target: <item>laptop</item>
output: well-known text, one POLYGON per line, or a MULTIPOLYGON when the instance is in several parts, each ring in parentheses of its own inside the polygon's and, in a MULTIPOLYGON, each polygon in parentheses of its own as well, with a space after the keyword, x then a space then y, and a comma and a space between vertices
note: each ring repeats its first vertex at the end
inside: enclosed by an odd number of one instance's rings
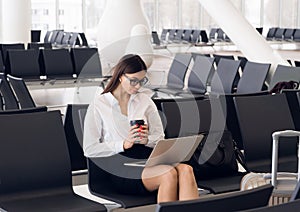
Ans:
POLYGON ((129 166, 133 166, 148 167, 162 164, 167 165, 171 165, 190 160, 196 149, 198 147, 204 136, 200 134, 201 135, 197 135, 177 138, 165 139, 158 141, 152 152, 147 160, 139 160, 137 161, 124 163, 124 165, 129 166))

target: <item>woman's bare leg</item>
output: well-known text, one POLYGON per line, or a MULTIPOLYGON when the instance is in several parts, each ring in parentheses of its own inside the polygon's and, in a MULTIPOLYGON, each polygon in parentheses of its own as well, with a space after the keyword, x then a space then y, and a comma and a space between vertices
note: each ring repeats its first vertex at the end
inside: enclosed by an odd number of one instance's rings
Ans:
POLYGON ((174 201, 178 200, 178 175, 176 170, 174 167, 165 165, 157 165, 159 166, 150 167, 146 167, 143 172, 142 175, 142 180, 147 190, 152 191, 159 189, 158 190, 157 203, 163 202, 174 201))
POLYGON ((194 174, 193 169, 192 167, 186 164, 180 164, 175 167, 177 171, 178 175, 179 189, 179 200, 188 200, 195 199, 199 197, 198 189, 194 174))

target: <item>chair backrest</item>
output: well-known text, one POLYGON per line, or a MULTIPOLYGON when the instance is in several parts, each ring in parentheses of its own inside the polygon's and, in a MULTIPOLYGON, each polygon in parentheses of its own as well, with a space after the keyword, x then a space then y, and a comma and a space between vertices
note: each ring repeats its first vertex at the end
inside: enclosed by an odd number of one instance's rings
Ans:
POLYGON ((187 99, 176 99, 174 100, 161 102, 161 109, 163 114, 163 118, 162 122, 165 127, 165 138, 173 138, 200 134, 198 133, 208 132, 210 128, 211 124, 212 110, 211 101, 207 99, 203 100, 187 99))
POLYGON ((80 32, 82 33, 79 33, 79 37, 81 41, 81 46, 88 47, 89 46, 88 43, 87 39, 84 32, 80 32))
POLYGON ((56 38, 58 35, 60 31, 63 31, 61 30, 53 30, 50 35, 50 36, 49 40, 50 38, 49 42, 52 44, 55 44, 56 38))
POLYGON ((211 86, 211 92, 215 93, 224 94, 228 94, 232 93, 233 87, 233 86, 235 79, 238 75, 238 70, 240 65, 240 61, 238 61, 230 59, 221 58, 216 70, 216 71, 212 77, 211 86))
POLYGON ((289 89, 283 89, 282 91, 286 96, 290 110, 294 123, 296 131, 300 131, 300 111, 299 94, 300 96, 299 90, 289 89))
POLYGON ((229 194, 214 196, 205 198, 201 198, 196 200, 161 203, 158 204, 156 210, 158 212, 170 212, 193 211, 242 211, 248 209, 266 206, 268 205, 268 202, 272 192, 273 188, 271 185, 266 185, 260 187, 249 190, 243 191, 234 192, 229 194))
POLYGON ((200 41, 200 38, 201 30, 194 30, 191 38, 191 43, 196 43, 200 41))
POLYGON ((278 27, 273 27, 269 29, 266 37, 267 40, 273 40, 275 36, 276 30, 277 32, 278 27))
MULTIPOLYGON (((87 110, 88 106, 87 104, 68 104, 67 107, 65 115, 64 126, 65 133, 69 151, 71 163, 71 167, 72 171, 75 171, 87 169, 87 163, 86 158, 84 155, 82 147, 83 143, 83 129, 81 125, 84 118, 84 116, 81 117, 79 111, 82 110, 87 110)), ((85 114, 81 112, 82 115, 86 115, 85 114)))
POLYGON ((36 50, 43 49, 52 49, 52 44, 50 43, 28 43, 27 48, 28 49, 32 49, 36 50))
POLYGON ((65 34, 65 32, 63 31, 58 31, 58 33, 54 41, 54 44, 57 45, 61 45, 62 43, 63 38, 65 34))
POLYGON ((152 37, 153 43, 159 46, 160 44, 160 40, 156 31, 152 31, 152 37))
POLYGON ((58 79, 62 78, 71 79, 73 78, 73 72, 74 74, 72 62, 69 50, 65 49, 42 49, 40 53, 39 61, 41 70, 46 77, 52 79, 50 78, 58 79))
POLYGON ((224 31, 223 31, 220 27, 217 32, 217 40, 220 41, 224 41, 225 35, 224 31))
POLYGON ((215 41, 217 39, 217 35, 219 28, 211 28, 211 29, 209 33, 209 38, 211 41, 215 41))
POLYGON ((44 37, 44 43, 49 43, 50 41, 50 37, 52 33, 52 31, 47 31, 44 37))
MULTIPOLYGON (((278 94, 276 95, 246 96, 242 97, 234 97, 235 106, 240 128, 244 147, 244 153, 247 165, 250 171, 259 172, 271 172, 272 144, 272 133, 276 131, 290 129, 295 130, 288 103, 285 94, 278 94)), ((284 142, 280 142, 279 155, 279 171, 287 171, 296 172, 297 168, 297 140, 294 138, 280 138, 287 140, 284 142)))
POLYGON ((25 83, 22 78, 18 78, 10 75, 7 75, 8 80, 14 91, 14 93, 15 93, 20 105, 20 108, 32 108, 36 107, 36 106, 32 97, 25 83))
POLYGON ((224 41, 227 42, 231 42, 231 40, 228 35, 224 33, 224 41))
POLYGON ((69 41, 71 37, 71 32, 64 32, 61 42, 62 45, 67 46, 70 44, 69 41))
POLYGON ((184 34, 184 29, 177 29, 176 34, 174 38, 174 40, 179 42, 182 41, 182 38, 184 34))
POLYGON ((13 49, 25 49, 24 43, 15 43, 13 44, 1 44, 2 48, 2 52, 3 62, 6 63, 7 53, 8 50, 13 49))
POLYGON ((295 29, 293 40, 296 41, 300 41, 300 29, 296 28, 298 29, 295 29))
POLYGON ((166 41, 168 36, 166 35, 169 33, 169 29, 163 29, 161 35, 160 39, 163 41, 166 41))
POLYGON ((206 30, 201 30, 200 33, 201 38, 201 42, 207 43, 209 41, 208 36, 206 32, 206 30))
POLYGON ((69 46, 71 47, 75 47, 77 39, 78 39, 79 33, 76 32, 72 32, 70 36, 69 42, 69 46))
POLYGON ((243 71, 246 64, 248 60, 246 57, 242 56, 238 56, 237 59, 241 61, 240 66, 242 71, 243 71))
POLYGON ((260 63, 248 61, 245 66, 243 73, 238 83, 236 93, 240 94, 243 93, 253 93, 261 91, 263 87, 266 77, 270 68, 271 64, 264 63, 260 63))
POLYGON ((278 28, 276 31, 274 36, 275 40, 279 40, 279 41, 283 40, 284 34, 286 29, 284 28, 278 28))
POLYGON ((197 56, 201 56, 210 57, 210 54, 203 54, 194 52, 190 53, 192 54, 192 58, 194 62, 195 60, 197 57, 197 56))
POLYGON ((5 74, 10 74, 14 76, 19 77, 30 80, 31 79, 40 79, 41 74, 40 71, 39 63, 38 61, 39 51, 33 49, 29 49, 27 50, 8 50, 7 57, 6 70, 5 74))
POLYGON ((263 31, 263 27, 258 27, 254 28, 256 29, 258 33, 262 35, 263 31))
POLYGON ((102 77, 102 68, 100 59, 97 48, 72 48, 70 53, 71 55, 73 65, 75 73, 76 74, 78 78, 98 78, 102 77))
POLYGON ((293 40, 294 36, 295 30, 294 28, 287 28, 285 31, 283 38, 284 37, 283 39, 286 40, 293 40))
POLYGON ((189 65, 191 60, 191 54, 181 53, 176 53, 175 57, 174 57, 173 61, 169 70, 167 81, 167 85, 171 87, 178 88, 180 89, 184 87, 184 79, 189 65))
POLYGON ((182 40, 189 42, 191 41, 191 38, 193 30, 191 29, 186 29, 184 32, 184 36, 183 36, 182 40))
POLYGON ((293 81, 300 82, 300 67, 292 67, 294 66, 279 65, 281 64, 277 65, 277 66, 269 84, 269 90, 271 90, 276 84, 276 83, 284 81, 293 81))
POLYGON ((41 30, 31 30, 31 42, 40 42, 41 30))
POLYGON ((3 61, 2 52, 0 49, 0 72, 3 72, 1 73, 5 72, 5 66, 3 61))
POLYGON ((174 41, 175 39, 176 34, 177 30, 178 29, 171 29, 169 30, 168 39, 170 41, 174 41))
POLYGON ((206 87, 208 83, 210 75, 214 73, 214 58, 199 55, 194 59, 194 64, 191 70, 188 80, 188 88, 191 92, 200 93, 205 93, 206 91, 206 87))
POLYGON ((227 55, 213 54, 213 56, 215 59, 216 66, 218 66, 220 59, 222 58, 234 60, 234 56, 232 55, 227 55))
POLYGON ((59 188, 61 192, 68 191, 72 191, 71 170, 70 163, 61 116, 59 111, 52 111, 50 112, 43 112, 18 114, 0 115, 0 119, 1 127, 0 132, 1 136, 0 163, 1 170, 0 174, 1 182, 0 199, 10 196, 22 196, 26 199, 26 195, 33 197, 36 193, 50 193, 59 188))
POLYGON ((0 92, 3 98, 4 102, 4 109, 6 110, 10 110, 19 109, 19 107, 17 99, 10 85, 7 80, 6 75, 5 77, 4 73, 0 73, 0 80, 1 78, 0 85, 0 92))

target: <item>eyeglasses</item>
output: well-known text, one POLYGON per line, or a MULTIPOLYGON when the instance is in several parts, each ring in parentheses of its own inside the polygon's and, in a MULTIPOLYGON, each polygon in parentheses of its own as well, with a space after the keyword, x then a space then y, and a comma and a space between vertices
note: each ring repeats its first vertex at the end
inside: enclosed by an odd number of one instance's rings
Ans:
POLYGON ((131 86, 137 86, 135 85, 140 84, 140 86, 144 86, 148 81, 148 78, 146 77, 142 78, 144 79, 139 80, 136 78, 130 78, 124 74, 125 78, 128 80, 129 80, 131 86))

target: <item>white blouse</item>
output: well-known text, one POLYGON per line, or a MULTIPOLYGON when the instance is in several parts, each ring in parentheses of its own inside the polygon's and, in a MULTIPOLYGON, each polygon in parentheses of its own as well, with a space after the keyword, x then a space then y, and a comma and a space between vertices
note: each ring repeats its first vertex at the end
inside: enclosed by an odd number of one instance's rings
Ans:
POLYGON ((113 155, 124 151, 123 144, 129 133, 130 125, 130 120, 143 119, 148 126, 149 129, 148 144, 145 146, 154 147, 157 141, 164 138, 164 131, 158 111, 154 103, 148 95, 142 93, 138 93, 131 96, 128 103, 127 116, 123 115, 118 102, 116 98, 109 92, 101 95, 96 95, 95 99, 90 105, 87 112, 84 125, 83 151, 86 157, 104 157, 113 155))

